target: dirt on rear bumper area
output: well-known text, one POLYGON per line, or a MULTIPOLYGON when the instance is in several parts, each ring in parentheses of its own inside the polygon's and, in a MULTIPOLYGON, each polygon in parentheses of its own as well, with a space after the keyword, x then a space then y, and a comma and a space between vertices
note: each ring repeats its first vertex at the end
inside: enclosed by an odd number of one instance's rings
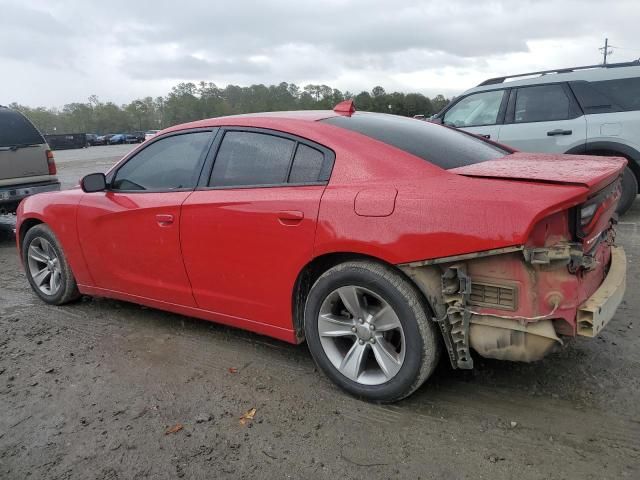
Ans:
POLYGON ((11 218, 0 220, 0 479, 46 478, 50 479, 297 478, 550 479, 640 479, 640 297, 633 293, 640 291, 640 205, 639 201, 618 227, 618 243, 624 246, 628 260, 627 293, 614 318, 594 339, 578 338, 539 363, 525 364, 486 360, 476 356, 474 371, 452 370, 444 357, 436 374, 411 398, 389 407, 364 403, 345 395, 317 371, 305 346, 294 346, 214 324, 111 300, 87 299, 65 307, 47 307, 32 294, 17 259, 11 218))

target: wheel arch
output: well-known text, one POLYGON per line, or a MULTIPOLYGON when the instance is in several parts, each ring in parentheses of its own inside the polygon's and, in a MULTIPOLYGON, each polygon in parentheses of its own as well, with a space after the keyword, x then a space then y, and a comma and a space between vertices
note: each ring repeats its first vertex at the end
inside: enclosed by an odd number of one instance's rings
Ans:
POLYGON ((295 282, 292 294, 292 311, 293 327, 297 338, 299 342, 304 341, 304 311, 307 297, 313 285, 322 274, 339 264, 351 261, 363 260, 376 262, 392 269, 403 277, 415 287, 425 304, 427 309, 427 314, 433 316, 434 314, 434 309, 426 295, 423 286, 405 270, 380 258, 374 256, 353 252, 331 252, 315 257, 304 266, 299 273, 295 282))
POLYGON ((20 225, 19 230, 16 232, 17 236, 17 246, 22 259, 21 251, 22 253, 22 243, 24 238, 26 234, 29 230, 37 225, 45 223, 41 219, 37 218, 30 217, 23 220, 20 225))

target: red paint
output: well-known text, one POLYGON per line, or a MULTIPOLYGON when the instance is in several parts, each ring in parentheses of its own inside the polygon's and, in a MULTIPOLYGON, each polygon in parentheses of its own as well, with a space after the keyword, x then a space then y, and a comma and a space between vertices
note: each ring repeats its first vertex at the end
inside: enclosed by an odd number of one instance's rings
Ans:
POLYGON ((291 330, 292 293, 296 279, 303 266, 312 259, 316 220, 324 186, 306 186, 251 189, 228 189, 195 191, 184 203, 182 209, 182 252, 198 307, 205 310, 291 330))
POLYGON ((356 111, 355 104, 354 102, 351 98, 350 100, 346 100, 337 104, 334 108, 333 111, 337 113, 350 115, 356 111))
MULTIPOLYGON (((310 261, 323 254, 348 252, 367 255, 395 264, 520 245, 543 245, 566 235, 567 209, 585 201, 592 191, 621 173, 625 161, 615 159, 515 154, 500 160, 447 171, 386 144, 316 120, 337 115, 330 111, 274 113, 210 119, 170 128, 162 133, 195 127, 246 126, 273 129, 304 137, 332 149, 337 157, 328 186, 291 186, 263 188, 232 188, 163 193, 84 193, 78 189, 28 197, 18 209, 18 230, 28 218, 46 222, 60 239, 82 293, 113 297, 252 330, 292 342, 297 341, 292 322, 293 289, 299 274, 310 261)), ((576 302, 593 292, 603 278, 597 272, 580 279, 550 275, 541 280, 537 298, 557 287, 576 302)), ((524 280, 515 265, 502 268, 517 281, 524 280)), ((606 261, 609 249, 603 247, 601 258, 606 261)), ((531 310, 542 311, 544 306, 531 306, 531 310)))
POLYGON ((78 237, 96 287, 112 290, 117 290, 141 297, 156 298, 162 301, 190 306, 196 306, 181 255, 180 232, 180 208, 191 192, 147 193, 100 192, 84 194, 77 212, 78 237))
POLYGON ((561 155, 517 152, 511 155, 495 160, 457 168, 452 171, 460 174, 479 177, 506 178, 525 180, 537 180, 562 184, 573 184, 585 186, 592 191, 597 191, 610 183, 618 176, 620 171, 627 163, 626 159, 619 157, 598 157, 583 155, 561 155))

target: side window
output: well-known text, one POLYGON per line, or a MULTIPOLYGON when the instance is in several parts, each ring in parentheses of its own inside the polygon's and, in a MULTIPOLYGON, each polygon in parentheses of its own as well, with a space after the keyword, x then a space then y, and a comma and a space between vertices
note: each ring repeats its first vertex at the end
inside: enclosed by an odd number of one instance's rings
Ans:
POLYGON ((514 121, 516 123, 565 120, 571 118, 571 106, 569 98, 560 84, 550 84, 523 88, 519 88, 516 93, 514 121))
POLYGON ((573 82, 571 86, 582 107, 586 113, 601 113, 640 110, 640 77, 619 79, 591 82, 573 82))
POLYGON ((125 163, 116 173, 111 188, 115 190, 170 190, 195 187, 206 147, 211 139, 212 132, 195 132, 172 136, 157 141, 145 148, 125 163))
POLYGON ((216 157, 210 181, 210 186, 234 186, 267 185, 286 183, 292 156, 296 142, 277 136, 253 132, 230 131, 225 134, 216 157))
POLYGON ((324 159, 323 153, 311 147, 300 143, 297 148, 289 178, 289 183, 302 183, 317 182, 320 180, 324 159))
POLYGON ((470 95, 462 99, 445 112, 443 120, 443 124, 458 127, 468 127, 484 125, 493 125, 497 123, 501 104, 504 94, 504 90, 494 90, 470 95))

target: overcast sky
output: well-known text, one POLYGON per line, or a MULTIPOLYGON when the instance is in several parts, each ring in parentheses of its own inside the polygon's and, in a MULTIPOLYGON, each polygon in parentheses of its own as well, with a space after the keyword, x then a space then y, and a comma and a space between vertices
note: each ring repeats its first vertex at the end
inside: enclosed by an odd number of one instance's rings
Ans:
POLYGON ((521 0, 488 1, 316 0, 223 0, 106 0, 0 0, 0 105, 15 101, 27 105, 59 106, 97 94, 101 100, 124 103, 138 97, 165 95, 177 82, 206 80, 220 85, 291 82, 298 84, 321 83, 357 93, 381 84, 387 91, 418 91, 431 96, 440 93, 453 96, 487 78, 496 75, 601 62, 599 48, 607 35, 615 48, 610 61, 625 61, 640 57, 639 26, 640 0, 525 1, 521 0))

